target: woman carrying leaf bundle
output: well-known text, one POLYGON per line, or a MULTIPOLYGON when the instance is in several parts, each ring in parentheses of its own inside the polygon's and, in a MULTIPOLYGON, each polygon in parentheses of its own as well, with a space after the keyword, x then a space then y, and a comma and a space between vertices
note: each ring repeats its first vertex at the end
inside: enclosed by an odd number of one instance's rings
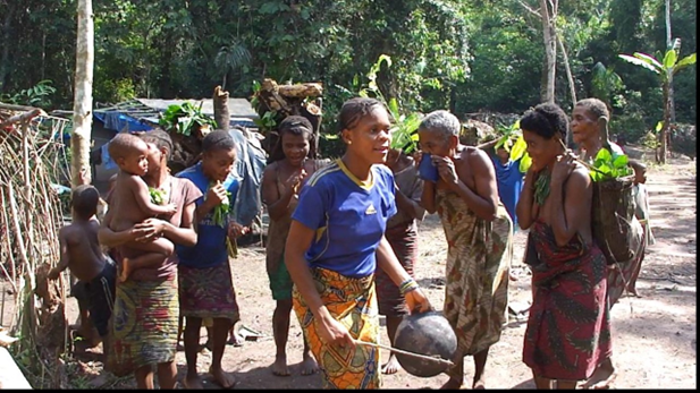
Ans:
MULTIPOLYGON (((607 176, 615 177, 628 174, 631 167, 634 171, 636 185, 633 190, 635 198, 635 216, 631 223, 631 243, 628 248, 633 251, 633 256, 630 260, 617 262, 615 267, 609 267, 607 279, 608 283, 607 296, 610 309, 614 306, 626 289, 634 295, 639 296, 636 290, 636 283, 641 267, 647 245, 653 244, 653 237, 648 223, 649 211, 647 190, 644 184, 646 180, 646 168, 639 162, 628 160, 620 146, 610 141, 604 141, 602 135, 607 135, 607 127, 610 117, 609 111, 605 103, 598 99, 590 98, 578 101, 573 109, 571 126, 574 141, 580 148, 581 157, 595 166, 605 168, 601 173, 591 173, 595 182, 606 176, 603 172, 607 171, 607 176)), ((584 387, 600 387, 608 385, 614 377, 615 370, 610 357, 599 368, 584 387)))
POLYGON ((525 114, 520 122, 532 164, 526 176, 524 188, 516 209, 521 229, 530 229, 526 251, 526 263, 532 268, 533 302, 530 310, 523 351, 523 360, 533 371, 536 386, 540 389, 551 389, 553 381, 558 389, 574 389, 578 382, 589 379, 600 363, 611 356, 611 340, 609 312, 606 299, 607 281, 606 261, 602 252, 593 240, 591 214, 593 194, 592 180, 587 169, 575 161, 575 157, 564 149, 568 124, 567 115, 556 105, 547 103, 539 105, 525 114))
MULTIPOLYGON (((270 155, 270 164, 264 169, 261 187, 262 200, 267 207, 270 220, 266 250, 266 267, 271 292, 276 305, 273 315, 273 332, 277 351, 275 361, 272 367, 272 373, 281 376, 289 376, 290 372, 287 364, 286 347, 289 333, 293 283, 284 261, 285 245, 291 222, 291 216, 298 204, 299 194, 303 187, 305 179, 324 166, 330 164, 325 160, 316 160, 315 144, 313 128, 309 120, 301 116, 288 116, 278 125, 279 138, 270 155)), ((308 343, 304 339, 303 361, 301 369, 301 375, 309 375, 318 371, 318 366, 311 355, 308 343)))
MULTIPOLYGON (((627 160, 622 148, 613 142, 609 141, 603 141, 601 137, 601 128, 606 128, 610 118, 610 114, 605 103, 595 98, 590 98, 578 101, 573 110, 571 126, 575 144, 580 145, 580 155, 582 159, 594 164, 598 157, 605 163, 607 155, 614 165, 609 165, 613 171, 628 173, 630 166, 634 172, 635 186, 634 190, 635 202, 635 216, 642 228, 633 235, 634 245, 630 248, 636 251, 632 259, 621 264, 620 269, 616 269, 610 272, 608 294, 611 308, 618 300, 626 288, 633 295, 640 297, 636 290, 636 283, 647 246, 654 243, 648 220, 649 216, 648 193, 644 183, 646 182, 646 168, 642 163, 632 160, 627 160), (620 168, 615 167, 616 162, 623 162, 620 168), (606 142, 610 149, 603 150, 606 142)), ((602 176, 594 172, 593 176, 602 176)), ((640 227, 634 223, 633 228, 640 227)))
POLYGON ((225 388, 231 388, 236 382, 233 376, 223 371, 221 361, 230 329, 239 319, 239 311, 234 289, 229 261, 228 242, 245 233, 247 229, 239 225, 230 218, 238 189, 238 181, 230 174, 236 157, 236 145, 227 131, 217 130, 207 135, 202 142, 202 157, 200 162, 178 174, 176 177, 190 179, 205 196, 196 200, 195 223, 198 234, 198 242, 193 247, 177 246, 176 251, 179 258, 178 272, 179 284, 180 312, 185 318, 184 343, 187 366, 187 374, 183 382, 188 389, 203 388, 197 370, 197 358, 202 320, 206 318, 213 318, 212 361, 210 372, 218 384, 225 388))

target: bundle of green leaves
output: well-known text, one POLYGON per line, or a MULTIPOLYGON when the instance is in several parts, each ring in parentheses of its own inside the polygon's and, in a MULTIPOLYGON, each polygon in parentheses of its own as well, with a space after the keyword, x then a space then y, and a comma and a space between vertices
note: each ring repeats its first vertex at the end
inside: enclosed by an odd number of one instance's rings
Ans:
POLYGON ((222 227, 225 227, 227 223, 226 220, 231 208, 230 203, 231 193, 227 191, 226 197, 222 202, 213 209, 212 214, 212 218, 215 224, 222 227))
POLYGON ((510 160, 515 161, 520 160, 519 169, 521 173, 525 173, 531 165, 532 161, 527 151, 527 144, 524 140, 519 124, 519 120, 503 131, 503 135, 499 140, 494 147, 496 150, 502 146, 510 155, 510 160))
POLYGON ((165 198, 164 191, 153 188, 154 187, 149 187, 149 192, 151 199, 151 201, 155 204, 159 205, 163 205, 165 201, 165 198))
POLYGON ((613 156, 609 150, 605 148, 601 148, 595 158, 590 173, 591 179, 595 182, 602 181, 630 176, 633 172, 629 165, 629 160, 628 156, 623 154, 621 155, 613 156))
POLYGON ((400 150, 409 155, 417 149, 418 135, 417 130, 420 125, 422 118, 421 114, 417 112, 413 112, 407 115, 401 114, 397 101, 394 97, 386 104, 395 121, 393 125, 390 129, 391 137, 390 148, 400 150))
POLYGON ((167 130, 176 129, 177 133, 182 135, 189 136, 195 128, 209 127, 213 129, 217 128, 216 122, 210 117, 202 112, 201 107, 196 107, 193 103, 186 101, 180 105, 176 104, 170 105, 159 120, 159 124, 167 130))

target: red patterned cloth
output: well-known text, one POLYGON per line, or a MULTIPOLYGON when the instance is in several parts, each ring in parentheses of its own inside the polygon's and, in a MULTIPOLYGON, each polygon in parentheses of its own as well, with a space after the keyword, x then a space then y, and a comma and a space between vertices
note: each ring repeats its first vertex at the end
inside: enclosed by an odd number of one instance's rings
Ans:
POLYGON ((567 380, 587 380, 600 363, 612 354, 609 311, 606 300, 607 282, 607 268, 604 256, 598 246, 587 246, 578 235, 563 247, 557 246, 551 227, 537 220, 530 229, 528 241, 528 262, 531 266, 536 291, 531 309, 526 332, 523 353, 524 362, 540 377, 567 380))
POLYGON ((234 323, 239 320, 239 310, 235 294, 229 262, 227 261, 217 266, 209 268, 192 268, 181 265, 178 266, 180 312, 181 316, 200 318, 228 318, 234 323))

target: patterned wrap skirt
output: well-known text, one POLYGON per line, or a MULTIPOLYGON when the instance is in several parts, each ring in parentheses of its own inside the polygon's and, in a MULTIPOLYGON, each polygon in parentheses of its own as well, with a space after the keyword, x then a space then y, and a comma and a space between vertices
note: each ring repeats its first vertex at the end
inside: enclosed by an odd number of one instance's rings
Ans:
MULTIPOLYGON (((341 389, 376 389, 380 387, 379 349, 373 347, 357 344, 353 350, 325 344, 318 335, 313 315, 295 286, 293 292, 293 307, 311 350, 324 374, 324 388, 341 389)), ((379 343, 379 319, 375 294, 374 275, 357 278, 350 278, 333 271, 317 267, 311 269, 317 290, 324 304, 332 316, 345 326, 354 339, 372 343, 379 343)))

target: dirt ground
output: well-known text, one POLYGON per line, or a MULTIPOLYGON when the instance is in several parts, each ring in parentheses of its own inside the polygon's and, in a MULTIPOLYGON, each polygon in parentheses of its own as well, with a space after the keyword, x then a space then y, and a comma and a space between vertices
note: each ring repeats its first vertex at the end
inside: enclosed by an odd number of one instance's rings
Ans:
MULTIPOLYGON (((696 252, 696 163, 687 159, 673 159, 664 168, 651 166, 648 174, 650 195, 652 228, 657 243, 648 249, 638 283, 641 298, 623 297, 612 311, 615 366, 618 374, 613 386, 620 389, 635 388, 696 388, 696 252)), ((264 337, 256 341, 246 341, 242 347, 227 346, 223 365, 241 380, 235 389, 254 389, 321 388, 320 375, 299 376, 302 347, 302 334, 296 319, 292 318, 288 351, 292 374, 288 377, 273 376, 269 368, 274 359, 275 347, 272 337, 271 322, 274 304, 269 292, 264 260, 264 249, 254 245, 241 249, 239 257, 231 261, 242 319, 241 325, 263 333, 264 337)), ((504 330, 500 342, 492 346, 485 374, 487 387, 505 389, 534 389, 530 370, 522 361, 522 349, 526 318, 513 316, 504 330)), ((441 309, 444 297, 444 276, 446 249, 443 232, 437 216, 432 214, 420 226, 420 257, 416 267, 416 278, 437 310, 441 309)), ((510 282, 509 301, 515 311, 526 307, 530 301, 530 282, 529 271, 522 262, 526 235, 522 230, 515 235, 515 256, 511 269, 518 280, 510 282)), ((90 362, 88 355, 79 355, 81 366, 72 380, 74 387, 125 388, 134 387, 132 378, 116 379, 110 376, 98 377, 101 367, 98 362, 90 362)), ((383 377, 383 388, 437 388, 448 379, 445 375, 429 378, 418 378, 401 371, 395 375, 383 377)), ((200 370, 206 372, 212 355, 205 349, 199 356, 200 370)), ((176 356, 181 379, 184 375, 185 358, 182 351, 176 356)), ((465 381, 469 386, 473 373, 473 362, 467 359, 465 381)), ((74 322, 77 308, 74 299, 70 299, 70 320, 74 322)), ((209 375, 205 374, 206 387, 216 389, 209 375)), ((382 342, 387 344, 386 329, 382 329, 382 342)), ((382 351, 382 359, 388 359, 388 351, 382 351)), ((202 343, 207 334, 202 330, 202 343)))

